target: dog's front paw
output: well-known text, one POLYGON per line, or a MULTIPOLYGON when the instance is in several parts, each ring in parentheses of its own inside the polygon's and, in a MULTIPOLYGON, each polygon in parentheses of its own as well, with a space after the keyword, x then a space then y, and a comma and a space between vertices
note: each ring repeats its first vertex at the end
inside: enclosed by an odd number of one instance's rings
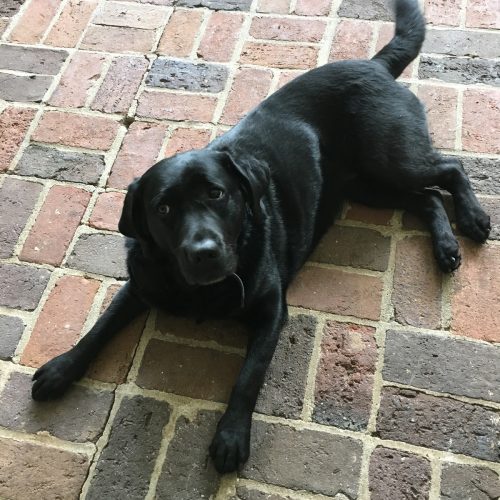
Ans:
POLYGON ((216 469, 220 473, 229 473, 237 470, 240 465, 246 462, 249 456, 250 425, 225 425, 221 419, 209 450, 216 469))
POLYGON ((459 245, 456 239, 453 235, 445 236, 447 235, 442 235, 440 239, 435 243, 434 252, 437 261, 440 268, 443 272, 449 273, 455 270, 460 266, 461 258, 459 245))
POLYGON ((477 207, 463 214, 457 214, 457 224, 460 230, 464 235, 477 242, 482 243, 486 241, 490 233, 491 227, 490 217, 483 211, 481 207, 477 207))

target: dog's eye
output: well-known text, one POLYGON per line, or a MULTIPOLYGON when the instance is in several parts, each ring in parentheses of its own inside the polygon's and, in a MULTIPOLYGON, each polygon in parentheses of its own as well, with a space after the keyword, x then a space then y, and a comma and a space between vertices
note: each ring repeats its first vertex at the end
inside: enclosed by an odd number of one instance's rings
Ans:
POLYGON ((167 205, 163 204, 159 206, 157 210, 162 215, 166 215, 169 213, 170 209, 171 208, 167 205))
POLYGON ((213 188, 209 190, 209 197, 212 199, 220 199, 223 197, 224 193, 225 192, 218 188, 213 188))

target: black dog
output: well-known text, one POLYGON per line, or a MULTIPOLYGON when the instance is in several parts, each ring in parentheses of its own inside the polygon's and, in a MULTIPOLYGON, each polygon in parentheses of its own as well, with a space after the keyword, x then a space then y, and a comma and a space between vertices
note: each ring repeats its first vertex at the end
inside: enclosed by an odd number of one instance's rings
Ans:
POLYGON ((33 398, 41 400, 60 396, 74 380, 82 377, 92 359, 109 338, 151 305, 178 314, 205 316, 237 316, 251 328, 247 357, 209 450, 219 472, 231 472, 248 459, 251 418, 261 384, 287 316, 286 289, 332 221, 339 201, 348 198, 371 206, 403 208, 422 216, 432 233, 435 256, 443 271, 452 271, 460 265, 459 248, 438 192, 426 188, 436 185, 452 193, 455 205, 457 224, 462 233, 479 242, 486 241, 490 228, 489 219, 478 203, 459 160, 445 159, 432 148, 422 105, 412 93, 394 80, 419 53, 425 34, 425 23, 415 0, 396 1, 396 36, 370 61, 341 61, 309 71, 280 89, 247 115, 237 126, 202 150, 187 152, 158 162, 130 186, 118 229, 130 239, 128 258, 129 280, 94 327, 75 347, 45 364, 34 374, 33 398))

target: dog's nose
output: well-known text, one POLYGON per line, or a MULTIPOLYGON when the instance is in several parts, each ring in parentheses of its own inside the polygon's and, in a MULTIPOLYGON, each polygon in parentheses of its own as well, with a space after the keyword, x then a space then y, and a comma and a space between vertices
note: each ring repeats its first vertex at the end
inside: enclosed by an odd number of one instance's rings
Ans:
POLYGON ((215 241, 211 239, 204 239, 204 240, 194 243, 187 249, 187 253, 189 260, 193 263, 197 264, 201 264, 209 262, 219 258, 221 253, 219 247, 215 241))

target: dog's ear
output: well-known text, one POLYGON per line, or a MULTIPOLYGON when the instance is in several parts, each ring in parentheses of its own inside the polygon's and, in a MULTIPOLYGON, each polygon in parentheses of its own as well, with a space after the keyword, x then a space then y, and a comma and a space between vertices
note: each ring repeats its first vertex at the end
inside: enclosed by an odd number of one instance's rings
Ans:
POLYGON ((120 220, 118 226, 119 231, 124 235, 131 238, 140 239, 145 239, 147 232, 146 221, 144 220, 142 203, 140 185, 140 179, 136 179, 128 186, 128 190, 125 199, 120 220))

